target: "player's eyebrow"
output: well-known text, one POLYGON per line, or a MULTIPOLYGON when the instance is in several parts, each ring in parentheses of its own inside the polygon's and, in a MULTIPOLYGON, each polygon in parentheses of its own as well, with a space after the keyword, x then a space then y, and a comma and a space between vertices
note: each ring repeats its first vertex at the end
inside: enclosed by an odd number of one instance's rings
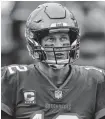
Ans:
POLYGON ((55 37, 53 35, 49 35, 48 37, 55 37))
POLYGON ((50 38, 56 38, 52 35, 47 35, 49 36, 45 36, 47 37, 42 40, 46 41, 50 38))
POLYGON ((47 39, 52 38, 57 38, 55 36, 51 35, 50 34, 47 38, 47 39))

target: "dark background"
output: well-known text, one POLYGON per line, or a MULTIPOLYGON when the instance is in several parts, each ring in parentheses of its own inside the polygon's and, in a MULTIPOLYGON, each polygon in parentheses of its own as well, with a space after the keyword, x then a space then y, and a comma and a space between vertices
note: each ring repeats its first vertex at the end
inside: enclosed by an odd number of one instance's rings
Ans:
MULTIPOLYGON (((74 13, 75 16, 78 22, 80 29, 81 36, 80 55, 80 59, 76 61, 76 64, 83 65, 90 65, 105 69, 105 1, 77 1, 79 2, 73 1, 58 1, 58 3, 60 3, 65 6, 74 13)), ((1 4, 1 66, 3 66, 13 64, 30 64, 34 62, 33 60, 28 54, 25 43, 24 31, 25 25, 26 20, 31 12, 39 5, 46 2, 47 1, 2 1, 1 4)))

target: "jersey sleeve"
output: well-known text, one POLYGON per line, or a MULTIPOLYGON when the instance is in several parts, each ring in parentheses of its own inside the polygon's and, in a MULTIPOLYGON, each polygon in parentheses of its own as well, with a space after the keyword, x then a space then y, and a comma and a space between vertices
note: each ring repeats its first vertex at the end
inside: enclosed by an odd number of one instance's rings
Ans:
POLYGON ((96 116, 95 114, 96 118, 97 119, 99 119, 103 117, 105 118, 105 72, 103 72, 103 79, 98 83, 97 88, 97 94, 96 98, 97 96, 96 103, 96 116))
POLYGON ((2 67, 1 70, 1 110, 8 114, 8 115, 12 116, 12 115, 14 111, 15 104, 16 92, 16 86, 17 88, 16 83, 16 75, 15 74, 11 74, 8 69, 7 67, 2 67))

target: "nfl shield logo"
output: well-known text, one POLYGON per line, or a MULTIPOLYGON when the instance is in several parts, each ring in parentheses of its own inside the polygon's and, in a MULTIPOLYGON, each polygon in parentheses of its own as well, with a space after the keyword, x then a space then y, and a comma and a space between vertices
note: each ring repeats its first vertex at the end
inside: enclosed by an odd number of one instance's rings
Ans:
POLYGON ((62 91, 58 90, 56 90, 55 93, 55 98, 59 99, 62 98, 62 91))

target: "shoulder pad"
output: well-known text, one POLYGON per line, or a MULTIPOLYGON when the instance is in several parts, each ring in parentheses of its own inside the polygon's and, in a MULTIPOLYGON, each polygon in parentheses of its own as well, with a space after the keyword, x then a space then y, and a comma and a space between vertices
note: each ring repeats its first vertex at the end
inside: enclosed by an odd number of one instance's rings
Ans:
POLYGON ((87 70, 92 70, 97 71, 104 74, 105 72, 103 69, 97 68, 93 66, 81 66, 87 70))
POLYGON ((104 77, 105 79, 105 70, 100 68, 97 68, 93 66, 81 66, 84 68, 87 70, 88 70, 89 74, 92 76, 96 77, 97 80, 101 81, 105 80, 104 77))

